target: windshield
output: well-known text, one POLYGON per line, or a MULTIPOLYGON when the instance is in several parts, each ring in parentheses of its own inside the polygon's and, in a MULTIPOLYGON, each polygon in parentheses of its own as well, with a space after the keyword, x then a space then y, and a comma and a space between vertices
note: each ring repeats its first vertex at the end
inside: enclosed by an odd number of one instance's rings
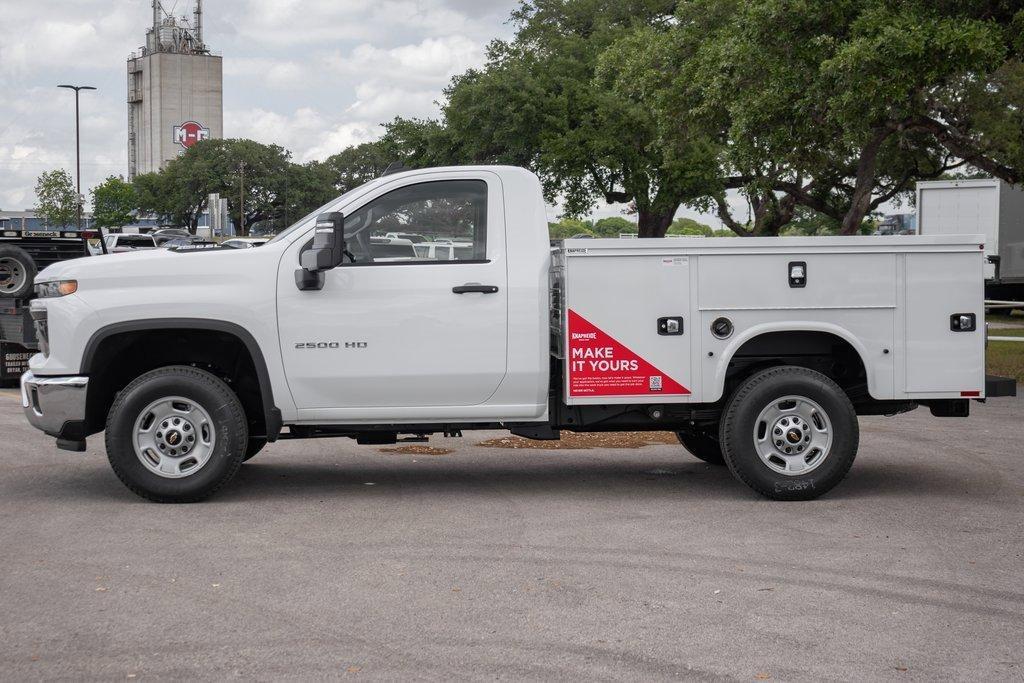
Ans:
POLYGON ((349 198, 356 194, 360 193, 371 185, 378 182, 378 179, 360 185, 319 207, 276 235, 264 244, 274 244, 291 235, 299 229, 311 227, 313 219, 321 213, 330 212, 347 202, 349 198))

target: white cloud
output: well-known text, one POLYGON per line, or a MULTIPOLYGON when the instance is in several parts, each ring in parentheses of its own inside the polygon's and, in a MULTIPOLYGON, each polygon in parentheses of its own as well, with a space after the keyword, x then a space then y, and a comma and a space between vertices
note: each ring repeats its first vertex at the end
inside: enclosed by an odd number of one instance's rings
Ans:
MULTIPOLYGON (((505 21, 519 0, 237 0, 205 4, 205 40, 224 60, 225 135, 282 145, 300 162, 324 158, 349 146, 376 139, 383 133, 380 124, 397 116, 436 117, 437 103, 452 76, 483 62, 485 46, 495 37, 508 37, 514 29, 505 21)), ((3 34, 0 51, 0 208, 30 208, 35 202, 34 187, 37 174, 60 166, 74 173, 73 94, 54 88, 59 82, 87 83, 100 89, 82 95, 82 184, 86 191, 110 174, 127 174, 126 57, 142 45, 151 17, 149 0, 48 0, 44 3, 0 0, 3 34)), ((191 0, 168 2, 176 15, 191 14, 191 0)), ((594 215, 620 215, 621 206, 600 206, 594 215)))
POLYGON ((409 44, 385 49, 366 43, 360 44, 347 54, 336 52, 327 58, 326 62, 336 73, 359 76, 371 75, 376 79, 382 79, 433 84, 440 82, 444 85, 453 76, 471 67, 481 65, 484 60, 484 45, 463 36, 447 36, 438 38, 428 38, 416 44, 409 44))
POLYGON ((224 59, 223 64, 223 74, 226 81, 233 79, 260 80, 267 88, 278 90, 301 90, 309 87, 309 70, 296 61, 264 58, 242 58, 240 59, 224 59))

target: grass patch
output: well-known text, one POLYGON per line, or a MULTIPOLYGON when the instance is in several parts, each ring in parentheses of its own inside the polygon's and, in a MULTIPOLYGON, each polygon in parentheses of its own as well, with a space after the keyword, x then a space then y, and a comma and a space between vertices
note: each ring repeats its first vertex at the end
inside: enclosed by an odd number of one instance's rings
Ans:
POLYGON ((1009 314, 1003 313, 990 313, 985 316, 985 320, 988 322, 995 322, 1024 325, 1024 314, 1018 314, 1017 311, 1009 314))
POLYGON ((989 328, 989 337, 998 336, 1003 336, 1024 337, 1024 328, 989 328))
MULTIPOLYGON (((990 341, 986 352, 987 370, 989 374, 1015 378, 1019 383, 1024 382, 1024 342, 1006 342, 990 341)), ((999 331, 1000 335, 1005 331, 999 331)))

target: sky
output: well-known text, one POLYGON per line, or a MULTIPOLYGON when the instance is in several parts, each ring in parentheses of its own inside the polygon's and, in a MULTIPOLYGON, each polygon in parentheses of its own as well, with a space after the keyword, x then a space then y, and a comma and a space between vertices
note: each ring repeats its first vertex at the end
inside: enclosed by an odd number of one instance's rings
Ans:
MULTIPOLYGON (((486 46, 491 39, 512 37, 513 27, 506 21, 517 0, 207 0, 204 4, 204 40, 213 52, 224 57, 224 135, 284 146, 298 163, 325 158, 348 146, 376 139, 384 131, 379 125, 396 117, 436 117, 442 90, 452 76, 483 63, 486 46)), ((41 172, 61 167, 74 174, 74 94, 55 87, 59 83, 88 84, 99 89, 81 94, 82 193, 111 175, 127 175, 126 58, 142 46, 152 14, 149 0, 0 0, 3 31, 0 40, 0 209, 16 210, 33 208, 35 179, 41 172)), ((192 0, 164 0, 164 9, 191 18, 192 0)), ((622 215, 623 206, 600 203, 592 217, 622 215)), ((718 227, 719 220, 684 209, 677 215, 693 217, 718 227)), ((733 196, 734 209, 741 212, 742 200, 733 196)), ((559 208, 549 206, 549 218, 555 220, 559 208)))

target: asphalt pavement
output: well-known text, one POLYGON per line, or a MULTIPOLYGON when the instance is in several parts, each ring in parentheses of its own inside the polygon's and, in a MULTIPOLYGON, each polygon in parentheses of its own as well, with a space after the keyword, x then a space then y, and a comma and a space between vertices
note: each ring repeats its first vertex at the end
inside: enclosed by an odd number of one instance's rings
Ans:
POLYGON ((446 455, 398 455, 342 439, 278 442, 245 465, 234 483, 208 503, 184 506, 156 505, 134 497, 112 475, 96 436, 85 454, 62 452, 24 422, 14 392, 1 392, 0 414, 0 679, 62 679, 446 679, 1021 680, 1024 675, 1024 399, 1002 399, 972 406, 971 419, 934 419, 924 409, 894 418, 863 418, 861 453, 847 480, 822 500, 782 504, 758 498, 721 468, 704 465, 673 446, 565 451, 478 448, 488 432, 431 441, 455 451, 446 455))

